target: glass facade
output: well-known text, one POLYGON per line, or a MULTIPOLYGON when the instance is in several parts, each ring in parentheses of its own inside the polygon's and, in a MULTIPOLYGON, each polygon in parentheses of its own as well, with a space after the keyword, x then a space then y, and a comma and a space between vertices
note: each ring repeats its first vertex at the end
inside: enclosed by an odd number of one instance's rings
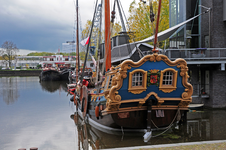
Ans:
MULTIPOLYGON (((170 48, 197 48, 201 45, 200 44, 199 18, 198 18, 191 21, 177 30, 170 38, 170 48)), ((170 27, 172 27, 178 24, 199 14, 199 6, 200 0, 171 0, 169 1, 170 7, 170 27)))

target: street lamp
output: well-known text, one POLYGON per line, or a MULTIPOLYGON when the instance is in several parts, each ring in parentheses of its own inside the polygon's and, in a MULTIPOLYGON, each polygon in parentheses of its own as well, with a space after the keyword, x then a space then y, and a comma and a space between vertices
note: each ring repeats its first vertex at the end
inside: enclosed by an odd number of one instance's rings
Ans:
POLYGON ((205 13, 209 13, 209 49, 210 47, 210 23, 211 19, 210 12, 211 8, 206 7, 202 5, 199 5, 199 7, 202 7, 208 10, 205 11, 205 13))

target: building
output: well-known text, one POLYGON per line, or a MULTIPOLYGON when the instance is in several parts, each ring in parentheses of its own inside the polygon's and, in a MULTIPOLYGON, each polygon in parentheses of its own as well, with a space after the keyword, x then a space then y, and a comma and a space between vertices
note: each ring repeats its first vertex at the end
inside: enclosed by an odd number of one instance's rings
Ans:
POLYGON ((17 66, 15 67, 30 68, 37 68, 38 65, 41 65, 41 67, 52 67, 56 68, 61 67, 75 67, 75 63, 76 57, 74 56, 69 56, 57 55, 54 55, 50 56, 18 56, 15 62, 13 63, 17 66))
MULTIPOLYGON (((37 68, 38 65, 41 65, 42 68, 47 67, 59 68, 64 67, 70 68, 71 67, 75 67, 76 61, 76 56, 69 56, 57 55, 54 55, 50 56, 17 56, 17 59, 13 61, 13 65, 15 69, 15 66, 21 68, 31 68, 33 69, 37 68)), ((95 67, 93 61, 87 61, 86 66, 88 68, 92 68, 90 69, 95 70, 95 67)), ((80 59, 80 66, 84 65, 83 64, 83 63, 80 59)), ((1 61, 0 63, 1 65, 1 61)))
POLYGON ((193 86, 194 90, 193 97, 193 103, 202 103, 206 106, 214 108, 226 108, 226 95, 224 89, 225 89, 226 73, 225 71, 226 55, 226 0, 170 0, 170 26, 173 26, 203 12, 208 12, 203 14, 196 19, 188 23, 177 30, 170 38, 170 48, 166 52, 166 53, 170 59, 175 59, 179 57, 183 58, 187 61, 189 69, 190 81, 193 86))
POLYGON ((66 53, 71 52, 75 52, 75 49, 76 45, 75 41, 66 41, 66 43, 62 43, 62 51, 64 52, 68 52, 66 53))

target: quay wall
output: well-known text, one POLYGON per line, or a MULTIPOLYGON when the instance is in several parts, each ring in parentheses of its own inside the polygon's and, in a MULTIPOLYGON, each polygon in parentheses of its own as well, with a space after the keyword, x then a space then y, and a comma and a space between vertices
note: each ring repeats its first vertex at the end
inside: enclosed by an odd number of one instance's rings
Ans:
POLYGON ((5 71, 0 71, 0 77, 5 76, 39 76, 42 70, 3 70, 5 71))

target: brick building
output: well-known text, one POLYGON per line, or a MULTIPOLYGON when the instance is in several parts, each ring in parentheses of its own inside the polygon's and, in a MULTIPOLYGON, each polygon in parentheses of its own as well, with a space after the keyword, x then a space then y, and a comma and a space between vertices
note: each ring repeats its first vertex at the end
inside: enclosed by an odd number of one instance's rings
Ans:
POLYGON ((193 103, 202 103, 206 106, 214 108, 226 108, 226 94, 225 90, 226 74, 225 70, 226 56, 226 0, 170 0, 170 26, 173 26, 182 22, 196 15, 206 11, 206 13, 200 16, 196 19, 188 23, 184 26, 180 28, 177 32, 170 37, 170 48, 165 52, 171 59, 175 59, 181 57, 187 60, 188 65, 189 69, 190 81, 193 86, 194 90, 193 99, 193 103))

